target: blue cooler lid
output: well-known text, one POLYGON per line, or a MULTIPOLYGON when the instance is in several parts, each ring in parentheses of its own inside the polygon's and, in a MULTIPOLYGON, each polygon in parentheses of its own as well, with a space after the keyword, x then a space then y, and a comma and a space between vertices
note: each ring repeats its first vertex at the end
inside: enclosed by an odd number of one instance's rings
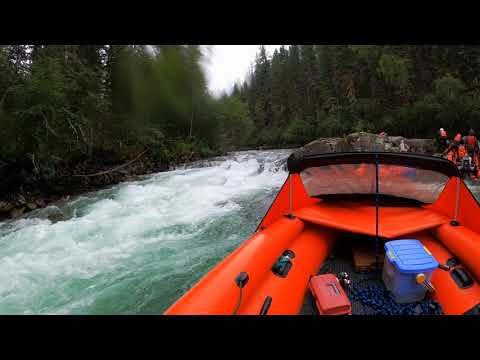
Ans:
POLYGON ((386 254, 390 262, 396 265, 399 271, 403 273, 410 273, 427 272, 433 270, 439 266, 439 264, 436 260, 420 241, 413 239, 407 239, 403 240, 396 240, 385 243, 386 254))

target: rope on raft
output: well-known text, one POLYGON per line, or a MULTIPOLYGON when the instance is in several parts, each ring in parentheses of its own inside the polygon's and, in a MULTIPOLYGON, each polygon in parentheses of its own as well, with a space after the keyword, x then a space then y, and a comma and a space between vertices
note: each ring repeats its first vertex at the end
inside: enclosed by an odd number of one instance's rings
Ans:
POLYGON ((360 287, 353 284, 352 285, 349 290, 349 294, 352 300, 362 303, 364 310, 364 314, 368 314, 365 308, 367 306, 372 310, 374 315, 442 315, 443 312, 440 304, 433 300, 429 299, 411 303, 400 304, 395 301, 392 294, 385 287, 377 285, 371 285, 364 287, 360 287))

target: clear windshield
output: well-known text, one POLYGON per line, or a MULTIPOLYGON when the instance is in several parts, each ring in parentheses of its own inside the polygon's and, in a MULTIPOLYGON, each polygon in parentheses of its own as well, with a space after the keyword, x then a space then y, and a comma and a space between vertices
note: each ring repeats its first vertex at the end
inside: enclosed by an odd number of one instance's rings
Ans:
MULTIPOLYGON (((308 168, 302 171, 300 175, 309 196, 315 196, 339 194, 375 194, 375 164, 341 164, 339 165, 330 165, 308 168)), ((438 172, 411 167, 394 165, 385 165, 379 164, 379 193, 381 194, 416 200, 425 203, 433 203, 438 197, 443 190, 449 178, 445 175, 438 172)))

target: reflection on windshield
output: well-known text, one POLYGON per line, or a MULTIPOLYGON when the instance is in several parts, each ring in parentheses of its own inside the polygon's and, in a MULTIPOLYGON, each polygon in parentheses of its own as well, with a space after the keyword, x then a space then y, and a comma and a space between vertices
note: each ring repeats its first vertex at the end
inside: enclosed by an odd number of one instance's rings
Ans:
MULTIPOLYGON (((338 194, 371 194, 375 193, 375 164, 340 164, 308 168, 301 172, 301 177, 307 191, 310 196, 316 196, 338 194)), ((438 172, 405 166, 393 165, 385 165, 379 164, 379 192, 382 194, 416 200, 426 203, 431 203, 435 201, 443 190, 448 180, 448 176, 438 172)))

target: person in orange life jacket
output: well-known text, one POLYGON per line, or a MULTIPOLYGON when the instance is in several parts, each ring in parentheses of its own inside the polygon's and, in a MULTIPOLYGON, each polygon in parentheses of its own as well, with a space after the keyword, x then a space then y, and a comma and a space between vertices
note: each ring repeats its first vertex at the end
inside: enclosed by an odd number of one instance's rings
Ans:
POLYGON ((456 162, 460 160, 459 148, 462 142, 462 137, 460 133, 458 133, 454 138, 453 140, 447 148, 443 153, 444 155, 448 153, 448 159, 456 163, 456 162))
POLYGON ((464 139, 464 143, 469 154, 472 158, 473 159, 478 154, 479 150, 478 142, 473 129, 470 129, 469 134, 470 135, 465 136, 464 139))
POLYGON ((478 140, 475 135, 475 131, 472 129, 470 129, 469 134, 464 138, 464 142, 469 155, 471 158, 475 166, 474 175, 475 177, 478 176, 478 172, 480 151, 479 147, 478 140))
POLYGON ((458 147, 458 152, 459 160, 463 159, 464 156, 468 154, 465 146, 463 143, 459 143, 461 144, 458 147))
POLYGON ((459 154, 459 162, 461 166, 460 170, 463 177, 467 175, 472 179, 476 179, 478 175, 478 169, 476 157, 477 156, 473 157, 468 151, 466 145, 460 143, 458 152, 459 154))
POLYGON ((437 139, 438 151, 442 151, 446 149, 449 144, 447 133, 443 128, 440 128, 437 139))

